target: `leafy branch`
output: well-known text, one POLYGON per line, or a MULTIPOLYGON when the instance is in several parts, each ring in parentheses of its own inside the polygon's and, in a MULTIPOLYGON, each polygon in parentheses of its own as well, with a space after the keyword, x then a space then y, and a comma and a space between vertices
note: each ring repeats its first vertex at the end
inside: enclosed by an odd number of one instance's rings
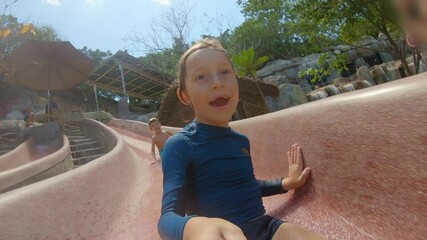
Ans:
POLYGON ((248 49, 240 52, 240 54, 233 54, 232 57, 232 61, 235 68, 238 76, 241 77, 246 77, 250 76, 254 78, 256 78, 257 74, 256 72, 258 68, 262 66, 267 60, 268 62, 268 58, 267 56, 263 56, 255 60, 255 52, 253 48, 248 49))
POLYGON ((320 82, 322 79, 331 75, 333 70, 337 71, 341 75, 342 72, 349 69, 347 66, 348 62, 344 54, 336 55, 336 58, 334 58, 329 54, 323 53, 319 56, 317 64, 321 68, 310 68, 303 70, 299 72, 298 77, 301 79, 308 77, 313 84, 320 82))

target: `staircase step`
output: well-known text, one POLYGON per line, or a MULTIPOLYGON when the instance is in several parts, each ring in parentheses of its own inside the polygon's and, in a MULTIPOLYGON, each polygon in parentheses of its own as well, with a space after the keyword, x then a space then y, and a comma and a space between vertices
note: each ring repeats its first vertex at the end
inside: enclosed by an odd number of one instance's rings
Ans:
POLYGON ((87 145, 99 143, 96 141, 92 141, 90 142, 77 143, 75 144, 70 144, 70 147, 78 147, 87 145))
POLYGON ((86 136, 82 133, 78 133, 80 134, 66 134, 67 137, 84 137, 86 136))
POLYGON ((70 143, 73 144, 82 143, 90 141, 96 141, 95 139, 89 138, 85 138, 83 139, 69 139, 70 143))
POLYGON ((83 132, 79 130, 73 130, 71 131, 66 131, 66 135, 70 135, 83 134, 83 132))
POLYGON ((80 135, 82 136, 66 136, 70 139, 74 139, 72 140, 77 139, 81 139, 88 138, 84 135, 80 135))
POLYGON ((67 132, 80 131, 81 131, 81 128, 77 127, 75 128, 70 128, 66 130, 67 132))
POLYGON ((105 148, 101 147, 99 143, 91 143, 93 144, 80 145, 82 146, 74 147, 70 147, 72 153, 74 153, 80 151, 88 150, 89 149, 100 148, 104 149, 105 148))
POLYGON ((80 165, 85 164, 98 158, 106 154, 98 154, 96 155, 95 155, 83 157, 78 158, 74 159, 73 160, 74 165, 80 165))
POLYGON ((72 154, 86 152, 100 150, 105 148, 102 147, 98 147, 94 148, 91 148, 78 150, 76 151, 72 151, 72 154))
POLYGON ((88 157, 96 155, 105 154, 105 151, 103 150, 92 150, 94 151, 89 151, 77 153, 71 153, 74 160, 75 159, 76 159, 84 157, 88 157))

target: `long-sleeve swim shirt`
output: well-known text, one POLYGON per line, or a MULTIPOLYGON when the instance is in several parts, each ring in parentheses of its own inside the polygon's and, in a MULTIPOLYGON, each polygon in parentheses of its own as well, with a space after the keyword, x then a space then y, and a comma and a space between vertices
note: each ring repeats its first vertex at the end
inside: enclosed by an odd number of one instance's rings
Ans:
POLYGON ((265 210, 262 201, 262 196, 286 192, 281 187, 281 181, 270 182, 256 181, 250 155, 250 145, 247 137, 229 128, 213 126, 193 121, 180 132, 169 138, 165 145, 163 154, 162 169, 164 174, 162 208, 161 216, 158 225, 158 229, 162 239, 182 239, 185 225, 190 218, 196 216, 222 218, 235 224, 240 225, 265 214, 265 210))

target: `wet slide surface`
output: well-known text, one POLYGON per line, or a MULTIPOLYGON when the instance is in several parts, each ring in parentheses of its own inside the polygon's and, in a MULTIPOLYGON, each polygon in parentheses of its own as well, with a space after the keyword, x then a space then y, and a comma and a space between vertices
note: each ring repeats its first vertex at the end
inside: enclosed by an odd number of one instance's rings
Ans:
MULTIPOLYGON (((138 217, 138 232, 140 233, 141 239, 160 239, 160 238, 157 232, 157 220, 160 216, 161 209, 162 189, 163 177, 160 163, 151 164, 152 159, 151 152, 151 137, 145 136, 121 128, 109 126, 123 136, 124 140, 131 150, 137 155, 139 159, 148 170, 149 177, 148 177, 146 185, 148 186, 146 193, 141 201, 141 208, 138 217)), ((157 151, 156 154, 158 156, 157 151)))
MULTIPOLYGON (((283 177, 287 174, 286 150, 295 142, 300 143, 303 149, 306 165, 312 167, 312 176, 303 188, 281 195, 263 198, 267 213, 290 222, 304 226, 329 239, 423 239, 427 233, 425 226, 427 217, 427 74, 389 83, 356 92, 344 94, 266 115, 231 123, 233 128, 247 135, 251 142, 251 151, 256 177, 262 179, 283 177)), ((157 232, 156 226, 160 213, 162 183, 162 175, 158 165, 148 166, 150 174, 151 184, 144 198, 141 211, 144 216, 141 226, 143 232, 155 235, 143 239, 155 239, 157 232)), ((141 123, 122 120, 114 120, 109 124, 126 138, 124 139, 143 160, 150 155, 150 143, 148 127, 141 123)), ((174 131, 178 130, 165 128, 174 131)))
MULTIPOLYGON (((312 176, 303 188, 281 195, 265 198, 264 203, 268 213, 284 220, 304 226, 329 239, 345 240, 386 239, 404 239, 412 240, 425 239, 427 232, 427 147, 427 73, 414 77, 332 97, 261 116, 231 123, 233 128, 247 135, 251 142, 251 153, 256 176, 261 179, 284 177, 287 172, 286 151, 296 141, 302 146, 306 165, 312 167, 312 176)), ((0 194, 0 239, 60 239, 97 240, 158 239, 157 224, 160 214, 162 187, 162 173, 159 164, 151 165, 151 133, 145 123, 122 120, 112 120, 108 127, 96 121, 85 119, 84 124, 101 138, 110 152, 78 168, 20 188, 0 194)), ((164 127, 174 133, 180 129, 164 127)))

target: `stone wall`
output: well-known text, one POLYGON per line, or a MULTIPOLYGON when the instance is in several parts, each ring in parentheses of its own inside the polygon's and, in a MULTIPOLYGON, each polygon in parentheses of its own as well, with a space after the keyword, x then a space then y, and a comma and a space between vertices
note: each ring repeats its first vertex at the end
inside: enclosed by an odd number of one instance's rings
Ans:
MULTIPOLYGON (((256 73, 264 82, 278 86, 280 90, 280 96, 276 98, 266 97, 266 101, 271 112, 277 111, 283 109, 319 99, 376 85, 396 80, 406 76, 402 63, 395 60, 391 54, 386 52, 390 50, 388 42, 383 38, 377 39, 370 37, 364 37, 353 46, 347 45, 339 45, 328 49, 324 52, 329 54, 334 58, 340 54, 344 54, 349 62, 347 66, 349 70, 344 72, 340 75, 334 69, 323 83, 315 85, 310 83, 309 79, 301 79, 297 76, 301 71, 310 68, 320 68, 318 61, 320 54, 312 54, 307 56, 290 59, 281 59, 270 62, 263 68, 256 73)), ((413 72, 415 68, 412 57, 408 57, 407 60, 413 72)), ((427 66, 421 61, 420 68, 420 72, 427 72, 427 66)), ((404 41, 398 41, 399 44, 404 44, 404 41)))

